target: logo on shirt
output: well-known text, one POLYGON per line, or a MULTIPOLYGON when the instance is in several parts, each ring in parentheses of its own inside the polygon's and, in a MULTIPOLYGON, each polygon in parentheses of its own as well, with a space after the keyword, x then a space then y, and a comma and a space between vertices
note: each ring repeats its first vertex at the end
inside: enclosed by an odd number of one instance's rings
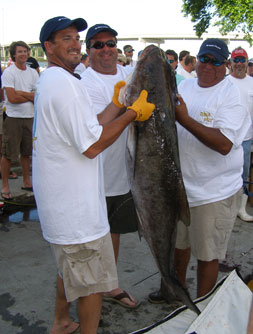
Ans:
POLYGON ((207 123, 211 123, 213 122, 213 118, 211 114, 208 112, 200 112, 200 116, 201 116, 203 122, 207 123))

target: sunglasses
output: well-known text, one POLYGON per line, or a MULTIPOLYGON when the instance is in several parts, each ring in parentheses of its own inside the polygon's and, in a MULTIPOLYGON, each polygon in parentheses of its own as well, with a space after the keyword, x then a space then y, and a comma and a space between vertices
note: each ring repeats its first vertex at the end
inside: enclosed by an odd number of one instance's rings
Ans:
POLYGON ((235 63, 239 63, 240 62, 241 63, 245 63, 246 62, 246 58, 232 58, 232 61, 235 63))
POLYGON ((171 64, 176 60, 167 59, 170 64, 171 64))
POLYGON ((214 66, 218 66, 216 67, 220 66, 226 62, 221 62, 216 59, 209 58, 208 56, 199 56, 198 58, 201 63, 206 63, 204 64, 210 63, 214 66))
POLYGON ((116 42, 112 40, 109 40, 105 42, 100 41, 96 41, 93 45, 90 46, 90 48, 101 49, 103 49, 105 45, 110 48, 112 48, 116 47, 117 43, 116 42))

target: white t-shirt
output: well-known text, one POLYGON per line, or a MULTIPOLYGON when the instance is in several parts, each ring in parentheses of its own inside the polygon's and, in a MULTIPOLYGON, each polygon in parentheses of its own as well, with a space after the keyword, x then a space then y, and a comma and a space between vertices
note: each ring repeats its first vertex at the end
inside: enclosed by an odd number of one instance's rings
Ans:
POLYGON ((131 60, 129 64, 124 67, 130 67, 134 68, 136 66, 137 62, 136 60, 131 60))
POLYGON ((99 154, 95 159, 88 159, 83 153, 101 137, 102 129, 93 110, 92 103, 81 81, 60 67, 52 67, 45 70, 38 83, 35 99, 35 112, 33 136, 33 185, 39 216, 44 238, 51 243, 62 244, 74 244, 83 243, 98 239, 109 232, 109 228, 104 191, 102 159, 99 154))
POLYGON ((193 73, 196 71, 194 71, 190 73, 188 72, 181 66, 181 68, 177 69, 177 74, 181 75, 182 76, 187 79, 187 78, 191 78, 196 77, 196 74, 193 73))
POLYGON ((80 64, 77 65, 74 71, 76 73, 80 75, 82 74, 80 73, 83 73, 86 69, 86 67, 81 61, 80 64))
POLYGON ((225 199, 236 193, 242 186, 243 150, 241 144, 251 123, 250 117, 246 109, 241 103, 239 91, 230 81, 225 79, 216 85, 208 88, 203 88, 199 86, 196 79, 182 80, 178 88, 179 92, 182 96, 187 106, 189 115, 198 122, 208 127, 218 128, 233 144, 231 151, 227 155, 223 155, 209 148, 178 123, 177 123, 180 161, 184 182, 190 207, 192 207, 225 199))
MULTIPOLYGON (((228 79, 236 85, 239 89, 241 96, 241 102, 246 108, 250 114, 252 122, 253 122, 253 77, 249 77, 247 74, 245 78, 241 79, 236 78, 231 75, 230 75, 226 77, 228 79)), ((249 140, 253 138, 253 124, 249 129, 244 139, 245 140, 249 140)))
MULTIPOLYGON (((36 84, 39 78, 39 76, 36 70, 26 66, 26 70, 22 70, 18 69, 14 62, 13 66, 9 66, 3 71, 2 78, 2 88, 14 88, 15 90, 19 90, 27 92, 31 92, 35 90, 36 84)), ((5 100, 6 112, 8 117, 22 118, 32 118, 34 114, 34 104, 30 101, 23 103, 14 104, 9 102, 5 91, 5 100)))
MULTIPOLYGON (((122 195, 128 193, 130 189, 126 166, 126 155, 127 127, 115 142, 105 150, 102 152, 104 172, 105 192, 106 196, 113 196, 122 195)), ((125 80, 128 75, 134 68, 117 65, 117 74, 111 75, 102 74, 95 71, 90 67, 81 75, 82 79, 81 81, 91 97, 95 112, 98 114, 102 112, 112 100, 114 90, 114 86, 118 81, 125 80)))

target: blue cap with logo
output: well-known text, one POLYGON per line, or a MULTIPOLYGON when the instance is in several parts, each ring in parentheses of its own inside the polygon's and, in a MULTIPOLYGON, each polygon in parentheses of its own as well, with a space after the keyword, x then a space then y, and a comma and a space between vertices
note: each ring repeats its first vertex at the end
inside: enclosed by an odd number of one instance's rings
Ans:
POLYGON ((88 29, 86 36, 86 43, 93 37, 97 34, 101 32, 108 32, 112 34, 113 36, 117 36, 118 34, 117 32, 108 25, 104 24, 96 24, 88 29))
POLYGON ((80 18, 79 18, 72 20, 64 16, 59 16, 50 19, 46 21, 41 29, 40 36, 40 41, 43 49, 45 50, 44 43, 44 42, 48 40, 51 34, 57 31, 65 29, 71 25, 73 25, 77 28, 78 32, 85 30, 87 27, 87 23, 84 19, 80 18))
POLYGON ((202 44, 199 51, 198 56, 202 56, 206 54, 209 54, 215 57, 218 61, 222 62, 227 59, 228 59, 230 53, 228 49, 227 45, 223 40, 215 38, 212 38, 205 40, 202 44))

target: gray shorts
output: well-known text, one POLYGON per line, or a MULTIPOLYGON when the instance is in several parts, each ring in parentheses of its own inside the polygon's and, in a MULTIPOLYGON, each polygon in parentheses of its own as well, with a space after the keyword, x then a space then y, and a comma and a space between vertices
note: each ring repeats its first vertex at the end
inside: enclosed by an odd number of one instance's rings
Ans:
POLYGON ((72 302, 80 297, 84 297, 94 293, 98 293, 110 291, 118 287, 118 283, 117 272, 114 255, 110 233, 101 238, 87 243, 82 244, 64 245, 50 244, 57 266, 59 275, 63 280, 66 298, 68 302, 72 302))
POLYGON ((126 194, 117 196, 106 197, 109 225, 110 223, 110 232, 117 234, 123 234, 131 232, 136 232, 138 229, 138 219, 133 199, 131 191, 126 194))
POLYGON ((18 158, 19 154, 28 157, 32 155, 32 136, 33 118, 15 118, 7 116, 3 122, 3 126, 2 149, 2 155, 7 159, 15 162, 18 158))
POLYGON ((242 189, 234 195, 226 199, 212 203, 190 208, 191 220, 191 224, 187 227, 180 221, 178 224, 177 231, 176 248, 181 249, 191 248, 191 252, 198 260, 207 261, 211 261, 215 259, 225 259, 229 239, 240 207, 241 201, 242 189))

